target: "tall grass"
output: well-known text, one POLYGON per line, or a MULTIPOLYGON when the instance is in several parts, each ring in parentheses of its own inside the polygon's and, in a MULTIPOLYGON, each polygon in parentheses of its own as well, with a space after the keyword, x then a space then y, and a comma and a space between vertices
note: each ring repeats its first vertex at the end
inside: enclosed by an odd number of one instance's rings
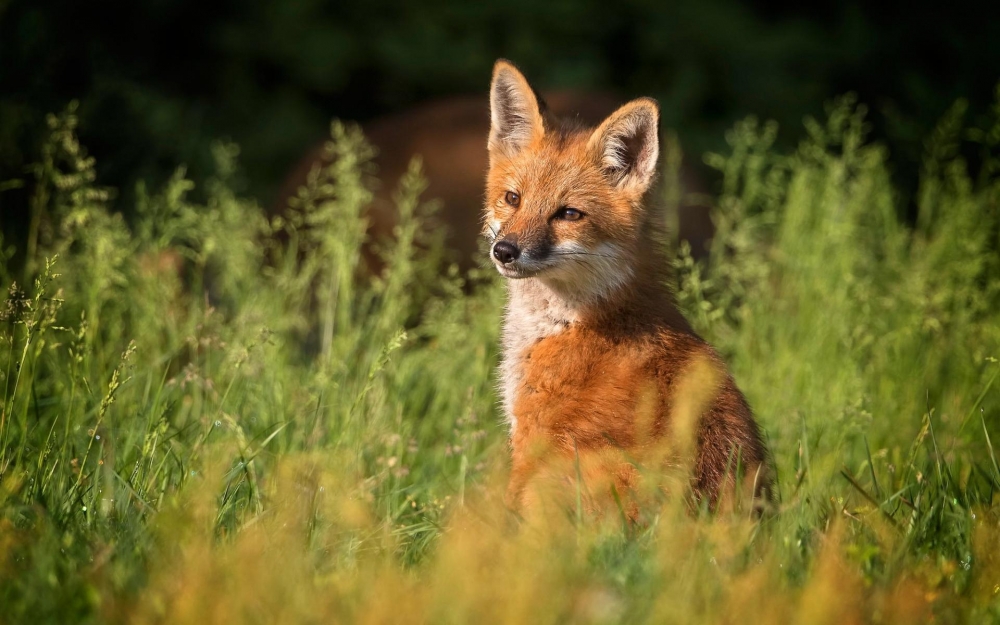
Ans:
POLYGON ((370 197, 372 152, 356 129, 332 125, 329 168, 316 170, 284 216, 268 219, 257 205, 231 191, 238 149, 219 144, 216 176, 196 187, 181 170, 159 190, 138 189, 137 223, 128 225, 108 207, 114 191, 98 186, 93 160, 76 140, 74 110, 49 118, 51 133, 30 181, 35 190, 24 275, 12 275, 5 250, 0 277, 8 294, 0 319, 0 620, 8 622, 700 622, 907 622, 1000 619, 1000 468, 997 463, 1000 333, 1000 93, 994 118, 969 128, 957 103, 927 143, 915 224, 902 219, 886 150, 867 140, 863 108, 848 98, 831 105, 826 120, 808 120, 800 147, 788 155, 774 150, 775 126, 746 119, 728 133, 729 153, 707 157, 724 176, 713 214, 718 229, 708 261, 699 264, 682 244, 674 260, 679 302, 699 331, 724 353, 766 431, 780 483, 777 510, 760 520, 737 514, 692 513, 681 497, 669 497, 636 528, 568 513, 543 526, 518 524, 499 501, 507 453, 492 378, 503 289, 488 273, 467 280, 445 266, 438 242, 418 226, 434 207, 422 202, 419 163, 397 184, 401 224, 393 241, 376 242, 387 270, 373 278, 364 267, 364 208, 370 197), (976 172, 960 156, 971 141, 982 150, 976 172))

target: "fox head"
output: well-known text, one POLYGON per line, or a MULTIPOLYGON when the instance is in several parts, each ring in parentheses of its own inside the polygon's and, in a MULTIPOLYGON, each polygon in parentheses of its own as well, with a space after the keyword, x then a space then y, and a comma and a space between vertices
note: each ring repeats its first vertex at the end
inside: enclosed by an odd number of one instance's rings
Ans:
POLYGON ((489 163, 485 200, 484 233, 490 243, 489 256, 501 275, 513 279, 537 277, 552 286, 581 295, 599 295, 629 281, 642 245, 645 222, 643 197, 654 181, 658 155, 658 106, 653 99, 643 98, 624 104, 595 129, 564 127, 546 116, 543 104, 522 74, 509 61, 498 60, 494 68, 490 95, 491 125, 488 143, 489 163))

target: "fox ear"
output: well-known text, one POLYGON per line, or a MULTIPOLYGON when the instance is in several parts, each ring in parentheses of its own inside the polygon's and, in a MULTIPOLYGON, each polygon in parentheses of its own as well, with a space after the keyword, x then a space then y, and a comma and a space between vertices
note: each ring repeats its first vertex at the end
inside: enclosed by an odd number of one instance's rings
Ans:
POLYGON ((491 159, 497 155, 512 156, 544 134, 543 120, 538 99, 526 79, 516 67, 508 61, 500 58, 494 66, 490 95, 491 126, 488 144, 491 159))
POLYGON ((649 98, 640 98, 624 105, 609 116, 592 134, 588 145, 598 159, 602 168, 616 186, 640 194, 647 190, 655 177, 659 148, 658 126, 659 114, 657 102, 649 98))

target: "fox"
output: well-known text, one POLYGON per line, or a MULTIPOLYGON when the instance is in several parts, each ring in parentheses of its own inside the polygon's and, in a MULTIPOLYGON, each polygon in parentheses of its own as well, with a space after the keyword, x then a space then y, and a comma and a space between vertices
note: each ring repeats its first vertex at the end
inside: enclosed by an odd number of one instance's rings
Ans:
POLYGON ((518 68, 506 59, 495 62, 490 89, 490 123, 482 234, 488 242, 489 260, 506 283, 506 305, 502 320, 498 385, 508 429, 511 464, 505 502, 521 515, 540 509, 545 491, 586 493, 588 508, 597 510, 612 499, 632 522, 638 518, 644 467, 657 464, 687 467, 693 499, 715 508, 745 492, 755 503, 768 500, 772 486, 767 450, 749 404, 716 351, 694 331, 678 309, 669 282, 663 221, 647 200, 656 177, 659 153, 659 106, 652 98, 639 98, 620 106, 595 127, 555 118, 518 68))

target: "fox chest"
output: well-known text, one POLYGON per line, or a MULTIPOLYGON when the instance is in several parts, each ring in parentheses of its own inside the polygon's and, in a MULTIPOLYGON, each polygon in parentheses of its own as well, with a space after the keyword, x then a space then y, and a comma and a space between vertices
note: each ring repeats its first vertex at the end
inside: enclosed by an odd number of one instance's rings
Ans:
POLYGON ((610 443, 627 446, 633 442, 637 417, 648 417, 650 425, 659 418, 661 397, 654 379, 649 374, 642 354, 625 346, 610 344, 575 326, 568 325, 518 346, 517 350, 505 350, 503 369, 505 404, 513 435, 519 430, 521 435, 541 434, 570 446, 577 444, 600 446, 610 443))

